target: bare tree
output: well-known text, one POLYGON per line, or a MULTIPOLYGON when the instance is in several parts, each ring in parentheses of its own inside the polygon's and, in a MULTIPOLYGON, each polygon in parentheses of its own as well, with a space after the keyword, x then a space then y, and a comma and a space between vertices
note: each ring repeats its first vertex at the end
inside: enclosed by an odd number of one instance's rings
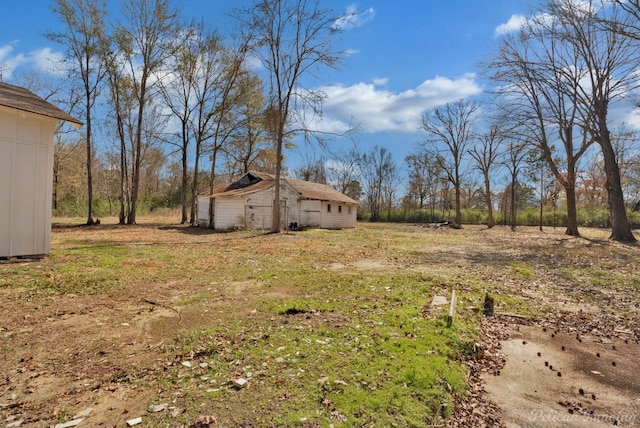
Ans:
POLYGON ((499 156, 504 137, 500 129, 497 125, 492 125, 484 135, 479 136, 478 143, 468 151, 469 153, 476 162, 476 167, 482 174, 484 185, 484 197, 488 213, 487 224, 488 228, 495 227, 495 221, 493 213, 493 206, 491 184, 491 174, 499 156))
POLYGON ((93 169, 92 165, 94 156, 93 135, 93 120, 92 113, 99 93, 99 89, 106 73, 103 61, 101 61, 101 40, 105 30, 105 21, 106 9, 104 3, 99 0, 56 0, 51 8, 53 12, 64 24, 65 31, 48 33, 46 37, 67 47, 69 60, 73 63, 70 72, 73 78, 77 77, 82 82, 83 96, 83 102, 77 104, 85 122, 84 134, 86 149, 87 197, 87 225, 93 225, 95 221, 93 217, 93 169))
POLYGON ((198 191, 201 156, 205 150, 206 141, 211 140, 212 168, 211 179, 213 184, 215 171, 216 157, 223 143, 231 133, 229 124, 237 122, 229 117, 234 105, 232 98, 237 97, 236 93, 241 91, 242 85, 235 84, 242 70, 242 63, 244 59, 244 48, 237 53, 223 45, 218 35, 201 24, 192 24, 176 42, 173 56, 167 61, 169 66, 158 74, 158 80, 164 100, 180 123, 178 145, 181 156, 182 170, 181 191, 182 223, 186 223, 188 199, 190 202, 190 224, 196 225, 196 196, 198 191), (190 192, 188 190, 189 172, 188 154, 194 152, 193 173, 190 192), (191 152, 190 143, 195 139, 195 148, 191 152))
MULTIPOLYGON (((295 101, 309 101, 318 109, 322 96, 308 92, 304 100, 300 98, 304 77, 313 75, 316 70, 323 66, 336 67, 340 56, 333 50, 333 36, 337 29, 335 23, 337 18, 332 11, 321 9, 319 0, 260 0, 251 7, 237 11, 236 16, 247 30, 253 32, 252 36, 254 52, 262 62, 270 77, 270 83, 268 103, 272 109, 275 128, 276 169, 275 174, 276 184, 280 181, 282 165, 283 143, 287 135, 295 131, 291 126, 295 101)), ((275 185, 272 232, 281 231, 280 216, 280 185, 275 185)))
POLYGON ((323 184, 327 184, 327 174, 325 162, 324 158, 320 158, 316 160, 310 160, 306 163, 295 169, 293 174, 295 178, 302 180, 314 182, 323 184))
POLYGON ((521 187, 518 178, 520 175, 523 164, 528 155, 528 144, 516 140, 512 140, 507 145, 507 151, 503 164, 509 172, 510 183, 509 187, 510 193, 510 206, 511 228, 512 232, 516 230, 517 220, 518 194, 517 190, 521 187))
POLYGON ((134 113, 132 139, 133 149, 131 153, 131 197, 129 209, 126 215, 126 224, 135 224, 140 183, 143 148, 145 130, 150 132, 153 128, 144 124, 148 120, 147 109, 151 104, 152 94, 157 82, 153 77, 156 72, 162 68, 166 60, 173 55, 174 42, 179 30, 177 13, 171 9, 168 0, 124 0, 123 7, 123 14, 125 21, 117 26, 115 36, 119 55, 127 66, 126 74, 131 83, 132 92, 136 102, 134 113))
POLYGON ((563 28, 558 26, 556 21, 549 18, 548 14, 539 13, 528 21, 521 29, 519 34, 506 37, 501 44, 498 57, 488 65, 493 79, 501 83, 498 93, 505 116, 511 119, 514 133, 524 142, 533 146, 547 163, 554 176, 562 186, 566 194, 567 216, 566 235, 579 236, 576 201, 576 178, 578 163, 594 140, 589 132, 592 122, 592 112, 581 100, 586 70, 575 65, 580 63, 581 49, 574 44, 567 42, 563 28))
POLYGON ((640 0, 612 0, 622 11, 628 15, 629 19, 618 20, 618 19, 611 20, 608 16, 601 20, 609 30, 630 38, 636 41, 640 41, 640 0))
POLYGON ((124 63, 111 48, 110 41, 105 38, 103 42, 103 60, 107 73, 107 82, 109 89, 108 103, 111 107, 111 113, 114 124, 114 131, 117 141, 117 152, 119 172, 119 224, 126 224, 127 213, 130 211, 131 195, 130 175, 128 165, 128 155, 127 144, 131 139, 131 123, 133 119, 133 98, 131 80, 124 74, 124 63))
POLYGON ((394 196, 390 189, 394 186, 397 175, 397 166, 393 160, 391 153, 386 148, 377 146, 369 153, 362 154, 362 167, 364 190, 367 204, 371 214, 371 221, 376 221, 380 220, 382 211, 386 203, 390 210, 390 200, 394 196))
POLYGON ((189 173, 188 164, 188 158, 191 139, 191 127, 192 115, 195 108, 194 94, 197 86, 200 82, 197 81, 197 71, 201 56, 205 28, 201 25, 195 25, 186 30, 186 37, 180 39, 175 50, 175 55, 169 59, 167 69, 156 71, 159 84, 159 90, 165 104, 171 111, 172 115, 180 124, 176 143, 169 142, 176 145, 180 154, 181 166, 180 195, 181 217, 181 224, 185 224, 187 220, 187 208, 189 173))
MULTIPOLYGON (((211 58, 210 63, 217 72, 217 77, 210 82, 213 88, 209 95, 202 93, 203 107, 210 102, 214 107, 212 111, 201 110, 199 114, 199 120, 202 125, 196 135, 198 141, 211 140, 210 148, 211 152, 210 187, 210 194, 213 195, 216 178, 217 155, 223 146, 230 142, 241 124, 234 115, 234 109, 242 99, 242 92, 235 89, 243 83, 242 78, 245 74, 244 63, 251 38, 251 34, 245 34, 240 36, 237 46, 224 50, 221 58, 211 58)), ((209 209, 209 226, 214 228, 214 201, 211 197, 209 209)), ((195 209, 195 203, 192 208, 195 209)))
POLYGON ((409 180, 407 186, 407 195, 415 207, 420 210, 427 207, 429 211, 429 221, 437 221, 436 208, 440 202, 439 197, 443 194, 442 190, 443 180, 445 180, 442 169, 436 159, 427 152, 423 150, 408 155, 405 159, 408 168, 409 176, 409 180))
POLYGON ((235 89, 239 91, 235 108, 235 119, 238 125, 235 130, 229 143, 225 145, 224 151, 227 161, 227 173, 235 177, 243 175, 266 159, 274 157, 273 151, 266 134, 266 127, 264 109, 263 81, 254 73, 244 69, 239 78, 235 89))
POLYGON ((342 193, 347 195, 355 200, 359 199, 361 190, 358 181, 362 174, 362 155, 355 144, 348 150, 340 152, 334 152, 328 163, 327 168, 328 182, 337 190, 342 193))
POLYGON ((622 130, 613 134, 612 140, 616 155, 616 160, 620 168, 621 182, 624 192, 634 212, 640 210, 640 152, 638 149, 638 136, 636 132, 629 130, 622 130))
MULTIPOLYGON (((610 239, 625 242, 636 242, 627 217, 619 168, 609 126, 609 109, 611 104, 620 99, 640 85, 640 76, 637 71, 640 64, 640 56, 637 44, 633 38, 621 36, 621 29, 637 28, 637 16, 632 13, 621 13, 620 6, 604 0, 592 0, 587 3, 567 0, 548 0, 547 8, 563 32, 563 40, 573 45, 579 54, 573 67, 583 71, 582 82, 587 82, 580 85, 579 100, 591 114, 589 133, 599 145, 602 151, 606 176, 606 183, 612 230, 610 239), (604 26, 601 22, 607 22, 613 24, 604 26)), ((633 1, 625 7, 627 12, 639 11, 637 0, 633 1)))
POLYGON ((427 181, 430 177, 427 168, 429 163, 428 160, 428 156, 424 153, 414 153, 405 157, 405 162, 407 165, 409 173, 409 181, 407 185, 407 202, 418 210, 423 209, 426 202, 429 189, 427 181))
POLYGON ((387 211, 387 221, 391 222, 392 216, 392 210, 394 206, 394 202, 396 197, 396 192, 400 185, 400 178, 397 164, 390 159, 391 161, 386 168, 382 192, 387 211))
POLYGON ((184 36, 176 40, 177 46, 173 49, 174 55, 167 60, 167 65, 165 69, 156 71, 156 77, 159 83, 159 90, 164 102, 180 125, 175 137, 175 143, 171 137, 168 142, 175 145, 180 156, 181 171, 180 190, 181 225, 188 221, 188 207, 189 159, 193 114, 196 109, 196 92, 200 82, 198 73, 201 61, 202 52, 209 47, 204 40, 207 36, 204 24, 193 24, 184 30, 184 36))
POLYGON ((423 114, 421 127, 426 133, 425 149, 432 153, 454 188, 455 194, 455 224, 460 225, 462 221, 461 206, 461 188, 463 172, 463 159, 468 153, 467 149, 474 134, 473 128, 478 105, 472 102, 461 99, 443 106, 436 107, 429 113, 423 114))

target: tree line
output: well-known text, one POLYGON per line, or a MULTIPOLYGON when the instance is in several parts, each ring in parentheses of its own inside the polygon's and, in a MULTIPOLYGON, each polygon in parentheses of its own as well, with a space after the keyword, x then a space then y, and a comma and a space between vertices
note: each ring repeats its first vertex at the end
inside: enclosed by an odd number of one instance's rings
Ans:
MULTIPOLYGON (((375 221, 403 218, 447 219, 461 226, 465 210, 475 210, 490 227, 508 221, 515 230, 519 209, 538 205, 541 225, 546 208, 562 206, 567 234, 578 236, 579 209, 607 206, 612 240, 635 241, 627 212, 640 210, 640 157, 635 133, 629 127, 612 125, 612 109, 624 103, 632 108, 640 80, 640 5, 637 1, 573 0, 548 0, 535 10, 518 31, 501 39, 499 49, 481 65, 483 75, 495 88, 480 101, 460 100, 436 107, 422 115, 420 126, 424 139, 400 167, 385 147, 364 150, 355 145, 349 150, 328 154, 291 171, 283 163, 285 153, 298 136, 313 137, 315 144, 326 148, 323 135, 309 127, 308 112, 320 114, 323 95, 304 88, 302 79, 322 67, 337 67, 342 56, 334 47, 340 16, 311 0, 258 0, 252 7, 233 10, 239 31, 225 39, 204 22, 184 22, 168 0, 122 0, 117 13, 101 0, 54 0, 51 9, 64 28, 47 36, 65 48, 67 77, 48 91, 86 124, 80 134, 58 133, 54 164, 54 210, 59 213, 86 208, 87 224, 94 223, 96 200, 100 212, 117 213, 122 224, 135 224, 138 210, 165 206, 181 208, 181 223, 196 223, 195 194, 205 186, 212 189, 217 180, 231 180, 252 169, 327 183, 362 203, 362 215, 375 221), (265 81, 249 65, 249 59, 260 61, 267 77, 265 81), (96 150, 97 135, 110 143, 96 150)), ((274 232, 277 228, 279 204, 274 204, 274 232)), ((44 85, 33 78, 26 86, 44 85)))
POLYGON ((251 168, 272 169, 275 152, 267 142, 268 125, 264 112, 263 82, 245 65, 248 39, 225 42, 217 32, 202 22, 182 22, 178 12, 165 0, 123 0, 116 11, 108 8, 115 4, 96 0, 54 0, 51 10, 63 24, 62 31, 46 34, 66 49, 66 64, 70 85, 65 88, 72 101, 72 111, 85 122, 83 132, 74 139, 63 133, 57 143, 54 168, 54 210, 66 198, 78 199, 78 194, 87 204, 87 224, 94 223, 94 181, 98 177, 100 194, 108 197, 110 211, 116 203, 120 224, 135 224, 140 201, 153 195, 177 192, 181 209, 181 223, 195 223, 195 194, 207 180, 213 186, 218 158, 224 146, 224 160, 231 171, 238 174, 251 168), (65 172, 72 178, 80 173, 72 155, 85 152, 84 193, 69 185, 65 172), (95 148, 96 128, 100 130, 103 139, 110 142, 99 154, 95 148), (209 175, 201 171, 204 156, 213 160, 209 175), (167 158, 178 159, 167 167, 167 158), (175 175, 167 184, 167 175, 175 175))
MULTIPOLYGON (((196 224, 196 194, 206 186, 212 191, 219 178, 232 179, 254 169, 281 175, 284 149, 292 144, 293 135, 302 132, 318 135, 296 111, 302 106, 317 111, 322 97, 311 90, 302 90, 301 78, 319 66, 336 66, 341 54, 334 51, 333 38, 340 30, 335 24, 341 17, 321 8, 318 2, 303 0, 258 0, 250 7, 232 10, 239 29, 225 38, 205 22, 185 22, 169 0, 123 0, 118 4, 101 0, 53 0, 50 10, 63 25, 60 31, 46 33, 47 38, 60 44, 65 49, 65 61, 57 67, 67 78, 54 81, 28 75, 19 83, 61 104, 85 123, 80 134, 61 128, 55 146, 53 207, 57 214, 85 203, 88 226, 95 223, 95 201, 107 202, 110 215, 116 210, 121 224, 135 224, 138 209, 157 206, 162 199, 169 206, 177 197, 181 212, 181 222, 196 224), (267 85, 251 65, 251 61, 260 61, 267 77, 267 85)), ((281 226, 274 222, 274 232, 281 226)))
MULTIPOLYGON (((538 191, 541 227, 545 202, 552 201, 554 208, 561 198, 566 212, 566 234, 579 237, 578 202, 588 205, 595 201, 607 204, 612 240, 635 242, 627 212, 629 207, 636 212, 640 207, 639 177, 640 153, 636 134, 623 126, 613 130, 611 108, 619 101, 633 99, 640 83, 640 51, 639 2, 594 0, 588 1, 548 0, 517 31, 501 40, 499 51, 482 65, 485 76, 495 84, 490 101, 482 106, 471 100, 460 100, 436 107, 422 116, 421 128, 424 132, 424 142, 405 161, 409 171, 409 178, 403 204, 423 210, 427 203, 433 220, 438 199, 444 215, 445 207, 453 208, 455 225, 462 224, 463 194, 477 194, 484 203, 488 227, 495 226, 492 184, 500 167, 507 180, 500 206, 506 211, 508 204, 511 229, 516 229, 518 201, 526 191, 538 191), (478 123, 482 120, 486 131, 478 130, 478 123), (537 180, 539 187, 531 187, 537 180)), ((398 187, 397 168, 385 148, 376 148, 370 153, 361 155, 365 200, 373 221, 381 217, 381 206, 386 206, 390 219, 394 193, 398 187)), ((467 197, 467 207, 472 207, 472 197, 467 197)), ((627 104, 627 108, 637 107, 636 101, 627 104)))

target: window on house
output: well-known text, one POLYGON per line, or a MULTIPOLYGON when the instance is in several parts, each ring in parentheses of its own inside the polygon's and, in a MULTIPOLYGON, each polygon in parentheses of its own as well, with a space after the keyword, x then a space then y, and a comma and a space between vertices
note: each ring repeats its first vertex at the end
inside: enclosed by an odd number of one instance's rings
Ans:
POLYGON ((352 212, 352 207, 350 206, 348 206, 348 211, 347 209, 348 214, 351 214, 352 212))
POLYGON ((338 213, 342 213, 342 207, 340 204, 338 207, 338 213))
POLYGON ((331 204, 327 204, 327 212, 329 212, 330 214, 331 210, 331 204))

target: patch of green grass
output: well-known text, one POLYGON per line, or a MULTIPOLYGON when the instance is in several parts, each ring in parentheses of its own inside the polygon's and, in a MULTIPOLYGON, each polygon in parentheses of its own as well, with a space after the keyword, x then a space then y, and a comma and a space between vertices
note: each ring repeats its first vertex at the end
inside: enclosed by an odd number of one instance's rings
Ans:
POLYGON ((530 280, 535 279, 536 275, 533 267, 529 265, 519 261, 509 261, 507 264, 509 273, 512 275, 525 280, 530 280))
POLYGON ((571 268, 563 268, 557 270, 556 273, 559 277, 565 280, 570 281, 575 281, 576 277, 576 270, 571 268))
MULTIPOLYGON (((386 426, 403 419, 413 426, 428 426, 449 416, 453 410, 453 393, 464 393, 466 372, 462 359, 478 336, 475 327, 477 319, 464 316, 456 320, 451 328, 447 328, 445 318, 426 319, 419 314, 426 295, 433 292, 423 275, 415 273, 378 274, 364 279, 357 279, 350 272, 333 273, 307 271, 305 283, 322 282, 323 286, 314 288, 315 294, 291 298, 258 307, 258 317, 262 314, 261 322, 240 318, 214 329, 194 331, 181 339, 181 353, 207 361, 206 382, 215 381, 217 392, 207 398, 215 405, 237 399, 238 392, 228 382, 237 376, 250 376, 251 393, 260 397, 260 403, 274 402, 286 407, 286 411, 273 413, 269 423, 279 426, 295 426, 303 422, 312 424, 343 423, 349 426, 375 425, 386 426)), ((278 273, 278 277, 289 278, 291 285, 301 283, 301 277, 278 273)), ((176 387, 182 387, 186 381, 182 375, 176 378, 176 387)))

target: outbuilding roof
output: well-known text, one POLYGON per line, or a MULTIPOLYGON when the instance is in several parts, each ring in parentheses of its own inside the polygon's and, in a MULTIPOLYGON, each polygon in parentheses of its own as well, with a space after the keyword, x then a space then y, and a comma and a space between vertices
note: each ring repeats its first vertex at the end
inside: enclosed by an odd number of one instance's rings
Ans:
POLYGON ((293 179, 288 177, 283 179, 290 184, 304 199, 321 200, 346 203, 357 204, 358 202, 327 185, 308 181, 293 179))
MULTIPOLYGON (((220 184, 215 186, 214 192, 214 196, 229 197, 233 197, 242 196, 271 188, 275 185, 275 176, 271 174, 251 171, 235 182, 230 184, 220 184)), ((287 183, 305 199, 314 200, 319 200, 352 204, 357 204, 358 202, 327 185, 286 177, 282 177, 281 180, 287 183)), ((208 188, 200 195, 209 195, 210 192, 208 188)))
POLYGON ((24 88, 0 82, 0 106, 4 106, 27 112, 33 113, 68 122, 78 127, 84 125, 80 121, 47 101, 24 88))

